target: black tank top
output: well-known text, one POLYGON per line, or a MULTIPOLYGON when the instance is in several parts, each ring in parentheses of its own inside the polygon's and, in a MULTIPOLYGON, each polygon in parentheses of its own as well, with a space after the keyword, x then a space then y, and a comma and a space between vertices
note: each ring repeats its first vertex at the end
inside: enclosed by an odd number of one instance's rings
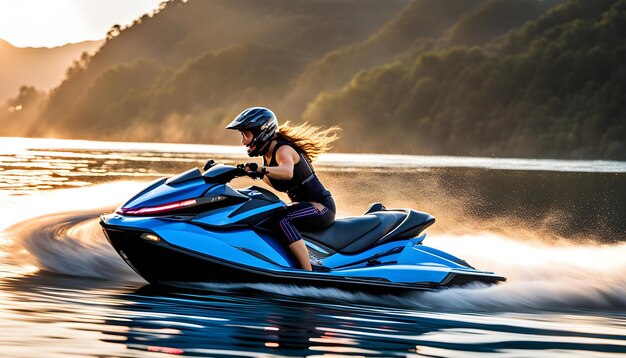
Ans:
MULTIPOLYGON (((294 166, 292 179, 288 180, 279 180, 268 177, 273 188, 282 192, 286 192, 290 199, 295 202, 300 201, 319 202, 334 211, 334 201, 332 207, 329 207, 332 200, 331 194, 323 185, 318 178, 306 156, 302 152, 300 148, 294 144, 286 141, 278 140, 273 150, 269 166, 277 166, 276 155, 278 149, 284 145, 288 145, 294 149, 300 156, 300 160, 294 166)), ((265 157, 263 157, 264 165, 268 166, 265 157)))

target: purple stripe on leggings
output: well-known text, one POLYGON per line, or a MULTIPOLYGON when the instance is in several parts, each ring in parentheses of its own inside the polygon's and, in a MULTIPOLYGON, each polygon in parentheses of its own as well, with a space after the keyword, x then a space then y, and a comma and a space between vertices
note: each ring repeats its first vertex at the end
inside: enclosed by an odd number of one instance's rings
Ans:
POLYGON ((318 212, 316 211, 310 211, 312 212, 307 212, 296 214, 297 215, 288 214, 288 217, 292 219, 297 218, 310 216, 314 216, 318 214, 318 212))
POLYGON ((307 217, 308 216, 315 216, 322 215, 328 211, 329 210, 325 207, 321 210, 323 211, 318 211, 314 206, 309 212, 297 214, 297 215, 288 214, 288 215, 291 219, 307 217))
POLYGON ((304 214, 296 216, 289 216, 289 218, 293 220, 294 219, 299 219, 310 218, 314 217, 318 215, 317 213, 306 213, 308 214, 304 214))
POLYGON ((288 240, 292 243, 297 241, 301 239, 301 236, 294 232, 294 231, 290 224, 289 223, 288 224, 286 219, 282 219, 284 220, 280 220, 280 226, 288 240))
POLYGON ((306 212, 302 212, 294 215, 295 214, 288 214, 289 218, 291 219, 304 217, 311 216, 315 216, 319 214, 319 213, 315 208, 311 208, 313 209, 306 212))
POLYGON ((289 232, 287 228, 286 228, 284 223, 282 219, 279 223, 282 231, 283 231, 283 233, 286 237, 290 243, 294 242, 292 237, 289 232))
POLYGON ((298 231, 293 226, 292 220, 319 216, 325 214, 328 210, 328 208, 324 207, 319 212, 315 206, 311 205, 311 206, 300 209, 290 213, 285 217, 279 221, 280 227, 287 239, 290 243, 294 243, 302 238, 298 231))
POLYGON ((297 239, 299 236, 297 232, 295 231, 293 226, 291 222, 287 219, 286 218, 283 222, 285 228, 291 235, 293 237, 297 240, 297 239))
POLYGON ((294 215, 294 214, 296 215, 300 213, 310 211, 311 209, 311 208, 315 209, 314 207, 305 207, 307 208, 300 209, 289 213, 289 215, 294 215))
POLYGON ((313 216, 317 214, 317 211, 307 211, 309 212, 304 212, 293 215, 294 214, 288 214, 288 217, 293 218, 305 216, 313 216))

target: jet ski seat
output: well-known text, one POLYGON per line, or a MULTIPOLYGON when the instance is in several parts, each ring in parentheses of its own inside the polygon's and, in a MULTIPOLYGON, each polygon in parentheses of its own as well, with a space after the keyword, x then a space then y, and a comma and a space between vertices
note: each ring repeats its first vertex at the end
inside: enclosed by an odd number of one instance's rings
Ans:
POLYGON ((309 232, 301 232, 303 238, 336 251, 347 254, 352 254, 360 252, 375 244, 380 239, 392 231, 405 220, 407 213, 400 211, 380 211, 361 216, 337 219, 331 226, 321 231, 309 232))

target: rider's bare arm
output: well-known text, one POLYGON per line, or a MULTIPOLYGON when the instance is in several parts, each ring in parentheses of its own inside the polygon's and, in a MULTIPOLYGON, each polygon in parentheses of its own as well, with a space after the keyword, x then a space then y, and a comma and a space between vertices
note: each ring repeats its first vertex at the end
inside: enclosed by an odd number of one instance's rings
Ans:
POLYGON ((290 146, 284 145, 279 148, 276 153, 276 160, 278 165, 276 166, 265 167, 266 169, 266 175, 273 179, 284 180, 290 180, 293 176, 294 165, 300 160, 298 153, 290 146))

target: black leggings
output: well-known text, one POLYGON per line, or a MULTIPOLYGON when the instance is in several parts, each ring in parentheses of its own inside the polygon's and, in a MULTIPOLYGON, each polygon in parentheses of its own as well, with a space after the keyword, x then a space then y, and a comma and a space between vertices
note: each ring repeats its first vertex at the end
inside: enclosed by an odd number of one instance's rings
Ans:
POLYGON ((335 209, 334 202, 324 203, 320 204, 327 205, 320 211, 310 202, 296 202, 288 205, 286 210, 282 212, 279 221, 279 227, 287 241, 288 245, 302 239, 298 230, 307 231, 314 231, 321 230, 328 227, 334 222, 335 216, 335 209))

